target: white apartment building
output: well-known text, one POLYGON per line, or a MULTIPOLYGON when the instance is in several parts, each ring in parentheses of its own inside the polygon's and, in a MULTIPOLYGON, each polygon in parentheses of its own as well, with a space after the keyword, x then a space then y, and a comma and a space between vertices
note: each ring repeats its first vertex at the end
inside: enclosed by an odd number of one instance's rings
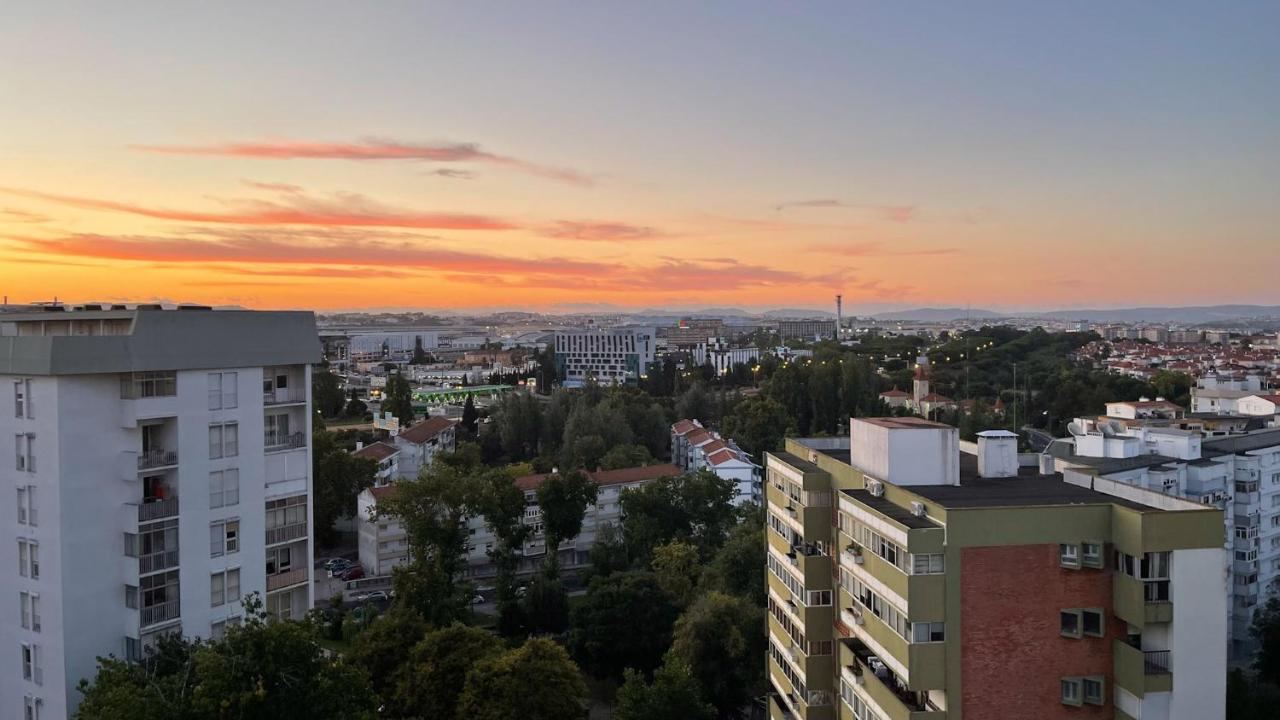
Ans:
POLYGON ((357 511, 358 560, 368 576, 377 577, 390 575, 395 567, 407 564, 409 559, 407 534, 402 525, 395 517, 377 517, 377 503, 395 490, 392 485, 384 484, 363 490, 358 496, 357 511))
POLYGON ((0 432, 13 438, 11 458, 0 463, 0 481, 16 509, 0 514, 0 563, 17 571, 0 596, 0 718, 69 717, 78 702, 77 682, 94 675, 98 655, 141 659, 144 647, 166 632, 211 638, 242 617, 241 599, 255 592, 277 618, 300 617, 311 605, 311 456, 310 365, 321 357, 312 313, 91 307, 0 314, 0 390, 4 395, 0 432))
POLYGON ((1230 578, 1229 618, 1231 650, 1241 658, 1253 650, 1248 630, 1255 612, 1271 595, 1280 594, 1280 428, 1206 439, 1198 432, 1167 427, 1127 426, 1117 421, 1079 419, 1070 425, 1073 437, 1052 442, 1043 454, 1044 469, 1090 468, 1098 477, 1218 507, 1224 511, 1224 545, 1231 551, 1229 563, 1222 571, 1230 578))
POLYGON ((655 332, 653 328, 607 328, 609 329, 560 330, 555 333, 555 354, 558 373, 565 387, 582 387, 590 378, 602 385, 632 384, 647 375, 649 366, 653 364, 655 355, 655 332))
POLYGON ((727 374, 736 364, 753 365, 758 361, 760 354, 759 347, 734 347, 722 339, 716 339, 714 342, 697 344, 693 351, 694 362, 699 365, 711 364, 717 375, 727 374))
POLYGON ((703 427, 697 420, 682 419, 671 426, 672 462, 686 472, 709 471, 718 477, 732 481, 735 486, 734 504, 739 506, 748 503, 761 504, 762 478, 761 467, 756 463, 730 439, 724 438, 714 431, 703 427))
POLYGON ((441 453, 453 452, 456 448, 456 430, 457 422, 441 416, 431 416, 396 434, 391 441, 398 453, 395 458, 396 476, 404 478, 416 478, 422 469, 430 466, 436 456, 441 453))

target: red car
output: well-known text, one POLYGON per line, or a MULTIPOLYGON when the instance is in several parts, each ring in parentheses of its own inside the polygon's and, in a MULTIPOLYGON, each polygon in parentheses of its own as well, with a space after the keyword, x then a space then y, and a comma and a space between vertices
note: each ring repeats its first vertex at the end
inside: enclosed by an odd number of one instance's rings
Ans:
POLYGON ((355 565, 349 568, 348 568, 338 575, 341 580, 346 581, 363 578, 365 575, 363 568, 359 565, 355 565))

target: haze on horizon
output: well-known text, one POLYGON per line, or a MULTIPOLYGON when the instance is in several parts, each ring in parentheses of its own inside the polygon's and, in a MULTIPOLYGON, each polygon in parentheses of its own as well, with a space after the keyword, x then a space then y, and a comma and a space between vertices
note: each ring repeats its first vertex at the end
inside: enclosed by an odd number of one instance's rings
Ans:
POLYGON ((0 289, 12 302, 163 299, 261 307, 561 308, 600 303, 622 307, 827 307, 837 291, 850 307, 1063 308, 1277 302, 1280 149, 1275 128, 1280 111, 1280 6, 1273 3, 1116 5, 762 3, 385 3, 336 6, 297 2, 205 4, 67 2, 10 7, 0 35, 0 289))

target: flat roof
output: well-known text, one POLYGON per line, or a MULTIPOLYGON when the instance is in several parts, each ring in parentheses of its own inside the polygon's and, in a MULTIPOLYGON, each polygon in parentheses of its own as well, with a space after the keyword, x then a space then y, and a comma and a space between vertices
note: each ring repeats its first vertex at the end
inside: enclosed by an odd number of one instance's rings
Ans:
POLYGON ((920 517, 882 497, 872 495, 864 489, 843 489, 841 493, 872 509, 878 513, 911 529, 941 528, 939 524, 925 517, 920 517))
POLYGON ((1117 505, 1134 509, 1156 511, 1156 508, 1068 483, 1057 476, 1020 476, 1012 478, 993 479, 976 477, 962 480, 960 486, 907 486, 903 488, 949 509, 1030 506, 1109 505, 1117 505))
POLYGON ((771 452, 768 453, 786 464, 804 473, 814 473, 825 472, 815 464, 792 453, 784 451, 771 452))
POLYGON ((1124 458, 1109 458, 1078 455, 1074 450, 1074 444, 1070 439, 1055 439, 1044 451, 1056 458, 1061 459, 1073 464, 1093 468, 1104 474, 1108 474, 1156 466, 1163 464, 1181 462, 1176 458, 1155 454, 1147 454, 1124 458))
POLYGON ((1223 455, 1247 452, 1280 445, 1280 429, 1271 429, 1242 435, 1238 435, 1207 440, 1202 442, 1202 457, 1215 457, 1223 455))
POLYGON ((953 429, 953 426, 938 422, 912 417, 903 417, 897 418, 887 417, 879 418, 855 418, 854 422, 861 422, 889 429, 953 429))

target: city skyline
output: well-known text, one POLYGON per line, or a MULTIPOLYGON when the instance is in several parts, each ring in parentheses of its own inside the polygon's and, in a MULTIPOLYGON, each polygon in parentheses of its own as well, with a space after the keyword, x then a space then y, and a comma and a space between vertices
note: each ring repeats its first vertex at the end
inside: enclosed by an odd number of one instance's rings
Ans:
POLYGON ((1280 173, 1271 129, 1280 97, 1268 71, 1280 61, 1275 6, 1127 8, 988 7, 988 13, 959 8, 736 5, 607 7, 549 4, 492 7, 380 5, 375 9, 280 5, 170 9, 160 4, 122 8, 69 4, 15 9, 0 33, 0 61, 25 71, 0 78, 9 108, 0 114, 0 256, 9 301, 188 301, 259 308, 566 308, 595 303, 619 307, 828 307, 839 292, 849 307, 967 306, 1003 310, 1274 302, 1274 192, 1280 173), (1228 273, 1193 273, 1219 256, 1242 260, 1228 273), (1145 282, 1117 283, 1107 269, 1137 268, 1145 282))

